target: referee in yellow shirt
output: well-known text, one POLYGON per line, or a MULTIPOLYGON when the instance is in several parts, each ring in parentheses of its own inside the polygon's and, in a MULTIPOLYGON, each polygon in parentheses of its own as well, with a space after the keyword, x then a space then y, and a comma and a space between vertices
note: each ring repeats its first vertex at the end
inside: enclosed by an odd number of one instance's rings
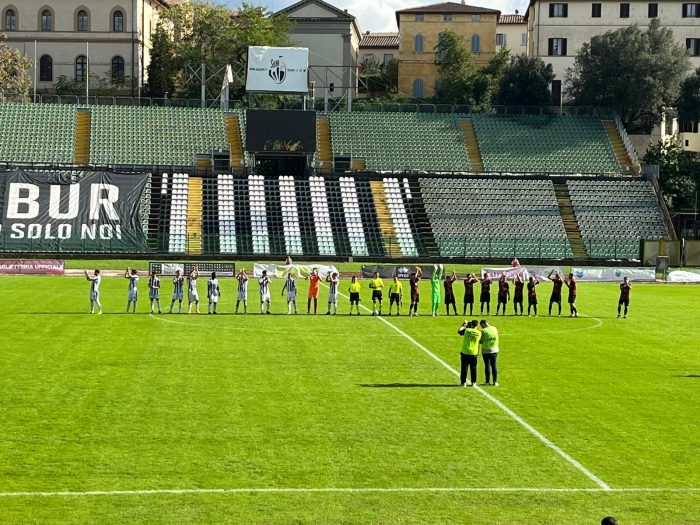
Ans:
POLYGON ((394 276, 393 281, 389 287, 389 295, 390 301, 389 316, 393 315, 392 314, 392 308, 395 303, 396 305, 396 315, 400 315, 400 307, 402 303, 402 283, 399 281, 398 276, 394 276))
POLYGON ((369 287, 372 291, 372 296, 373 310, 372 315, 382 315, 381 309, 382 309, 383 294, 383 290, 384 286, 383 281, 379 276, 379 272, 375 272, 374 277, 370 280, 369 287))
POLYGON ((359 281, 358 283, 356 276, 352 276, 350 285, 348 289, 350 300, 350 316, 353 312, 353 305, 356 306, 358 317, 360 314, 360 306, 359 308, 361 285, 359 281))

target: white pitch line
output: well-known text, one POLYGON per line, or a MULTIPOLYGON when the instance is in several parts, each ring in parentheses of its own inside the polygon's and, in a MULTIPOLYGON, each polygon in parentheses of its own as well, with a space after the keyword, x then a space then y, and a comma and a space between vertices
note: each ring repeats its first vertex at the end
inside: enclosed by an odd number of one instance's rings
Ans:
MULTIPOLYGON (((480 387, 476 385, 473 388, 485 397, 541 441, 597 485, 602 490, 611 490, 611 487, 563 450, 499 400, 480 387)), ((381 316, 377 318, 409 341, 449 371, 460 378, 460 373, 454 368, 409 335, 381 316)), ((366 310, 371 311, 366 306, 360 305, 366 310)), ((346 294, 338 294, 347 298, 346 294)))
POLYGON ((331 487, 309 488, 262 487, 260 488, 214 488, 168 489, 121 490, 63 491, 11 492, 0 492, 0 498, 59 497, 119 496, 164 495, 221 494, 312 493, 504 493, 603 493, 607 494, 622 493, 700 493, 700 487, 674 488, 565 488, 507 487, 331 487))

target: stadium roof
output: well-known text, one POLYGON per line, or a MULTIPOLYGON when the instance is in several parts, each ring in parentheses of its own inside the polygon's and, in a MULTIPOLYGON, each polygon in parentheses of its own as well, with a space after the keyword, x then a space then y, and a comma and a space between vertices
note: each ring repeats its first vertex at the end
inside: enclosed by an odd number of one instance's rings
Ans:
POLYGON ((360 42, 359 47, 362 48, 399 48, 399 33, 391 32, 373 32, 375 33, 365 32, 360 42))
POLYGON ((429 14, 433 13, 446 14, 455 14, 459 13, 474 14, 495 14, 500 15, 500 11, 492 9, 452 2, 445 2, 401 10, 396 12, 397 23, 400 23, 400 14, 429 14))
POLYGON ((526 24, 525 16, 518 14, 506 14, 504 15, 500 15, 498 21, 499 24, 526 24))

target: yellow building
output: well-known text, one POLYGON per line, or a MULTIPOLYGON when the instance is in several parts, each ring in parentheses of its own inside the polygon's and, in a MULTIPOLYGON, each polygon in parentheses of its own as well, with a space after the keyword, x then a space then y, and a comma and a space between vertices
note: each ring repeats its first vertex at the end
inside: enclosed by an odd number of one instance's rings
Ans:
POLYGON ((449 29, 465 38, 478 66, 484 66, 496 53, 496 31, 500 11, 452 2, 446 2, 426 6, 407 9, 395 12, 400 33, 399 56, 399 91, 415 98, 428 98, 434 96, 438 85, 436 48, 441 33, 449 29))

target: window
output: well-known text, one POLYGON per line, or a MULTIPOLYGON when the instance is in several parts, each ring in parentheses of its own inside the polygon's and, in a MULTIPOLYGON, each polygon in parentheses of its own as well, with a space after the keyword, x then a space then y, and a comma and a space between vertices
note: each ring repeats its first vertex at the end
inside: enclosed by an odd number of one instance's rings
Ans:
POLYGON ((12 9, 8 9, 5 11, 4 22, 4 31, 16 31, 17 27, 17 17, 16 12, 12 9))
POLYGON ((444 34, 442 31, 438 36, 437 62, 441 62, 444 58, 444 51, 443 47, 444 43, 444 34))
POLYGON ((700 17, 700 3, 683 3, 682 6, 682 18, 691 18, 700 17))
POLYGON ((567 38, 550 38, 548 48, 548 56, 566 56, 567 52, 567 38))
POLYGON ((654 18, 658 17, 658 3, 649 3, 648 6, 648 18, 654 18))
POLYGON ((453 15, 451 14, 444 14, 443 17, 443 21, 446 22, 451 22, 452 20, 453 15))
POLYGON ((416 53, 422 53, 424 49, 424 40, 422 35, 418 33, 415 37, 414 42, 414 49, 416 53))
POLYGON ((496 36, 496 45, 498 46, 502 46, 506 44, 506 35, 502 33, 497 33, 496 36))
POLYGON ((112 32, 124 32, 124 15, 121 10, 113 11, 112 18, 112 32))
POLYGON ((52 20, 53 18, 51 10, 46 9, 41 12, 41 31, 53 31, 53 25, 52 20))
POLYGON ((481 15, 479 14, 476 14, 472 15, 472 21, 475 22, 480 22, 481 20, 481 15))
POLYGON ((549 3, 549 18, 560 17, 564 18, 568 17, 568 4, 564 3, 549 3))
POLYGON ((686 46, 689 56, 700 56, 700 38, 686 38, 686 46))
POLYGON ((383 59, 383 66, 386 67, 393 59, 393 54, 384 54, 383 59))
POLYGON ((592 6, 592 12, 591 17, 594 18, 601 18, 602 14, 602 4, 600 3, 593 3, 592 6))
POLYGON ((471 53, 474 54, 478 54, 480 51, 480 39, 479 35, 476 34, 471 37, 471 53))
POLYGON ((698 125, 698 121, 684 121, 682 122, 681 123, 681 133, 698 133, 699 126, 698 125))
POLYGON ((415 21, 424 21, 424 14, 416 14, 415 17, 415 21))
POLYGON ((373 62, 377 59, 375 59, 375 55, 372 53, 368 53, 364 55, 364 61, 367 62, 373 62))
POLYGON ((527 33, 522 33, 521 36, 521 44, 522 46, 526 46, 527 44, 527 33))
POLYGON ((53 82, 53 64, 52 59, 49 55, 44 55, 40 58, 39 67, 39 80, 43 82, 53 82))
POLYGON ((75 82, 85 82, 87 77, 87 56, 81 55, 76 58, 75 65, 75 82))
POLYGON ((629 18, 630 16, 630 4, 628 3, 621 3, 620 6, 620 18, 629 18))
POLYGON ((76 26, 78 32, 84 32, 89 30, 89 20, 87 12, 84 10, 80 10, 77 14, 77 22, 76 26))
POLYGON ((120 56, 116 56, 112 59, 111 66, 111 77, 113 82, 120 82, 124 81, 125 74, 125 70, 124 59, 120 56))
POLYGON ((413 94, 413 98, 423 98, 424 96, 424 81, 421 79, 414 79, 412 88, 413 94))

